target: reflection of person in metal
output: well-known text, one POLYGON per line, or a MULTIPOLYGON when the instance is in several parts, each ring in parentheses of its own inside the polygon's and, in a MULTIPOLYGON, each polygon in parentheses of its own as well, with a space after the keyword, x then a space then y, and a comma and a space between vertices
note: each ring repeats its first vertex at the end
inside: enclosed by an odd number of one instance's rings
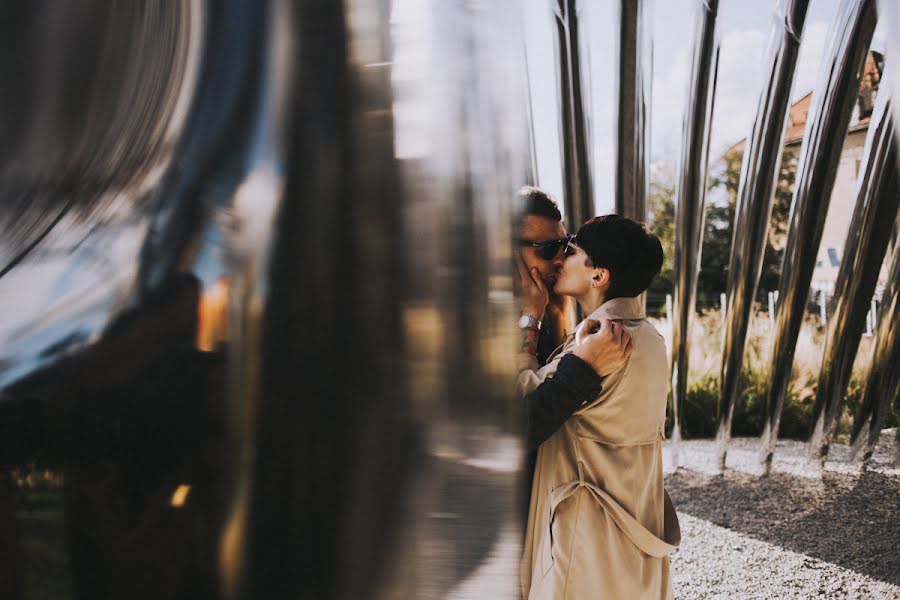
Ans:
MULTIPOLYGON (((224 471, 225 417, 225 349, 220 342, 217 352, 198 351, 198 306, 201 296, 199 281, 191 274, 174 275, 130 309, 117 316, 97 342, 8 389, 10 396, 0 398, 0 435, 0 462, 1 466, 22 466, 32 462, 62 469, 64 475, 65 533, 74 598, 178 598, 205 599, 218 597, 216 556, 219 539, 221 511, 218 495, 224 471)), ((16 598, 16 583, 0 567, 0 598, 16 598)), ((0 488, 0 534, 9 532, 4 493, 0 488)), ((1 536, 0 552, 21 543, 19 539, 1 536)))
MULTIPOLYGON (((517 199, 521 216, 517 242, 520 247, 517 258, 530 274, 522 287, 522 315, 532 317, 530 324, 536 333, 533 341, 536 345, 535 353, 539 360, 545 359, 566 337, 568 325, 566 311, 568 299, 551 292, 563 263, 562 249, 567 239, 561 213, 555 201, 545 191, 532 187, 524 187, 519 192, 517 199), (533 274, 545 288, 546 293, 526 295, 536 289, 529 279, 533 274)), ((526 335, 524 344, 529 342, 530 336, 526 335)))
POLYGON ((661 244, 642 224, 614 214, 589 220, 565 246, 565 261, 556 279, 555 292, 575 298, 587 317, 542 368, 533 357, 520 359, 519 388, 527 397, 541 391, 541 386, 558 378, 562 367, 604 319, 612 320, 630 334, 634 348, 629 358, 596 386, 594 394, 539 446, 534 475, 521 576, 524 598, 672 598, 668 554, 674 550, 680 538, 676 515, 663 486, 661 446, 666 412, 666 353, 663 339, 645 318, 641 295, 659 272, 663 258, 661 244))

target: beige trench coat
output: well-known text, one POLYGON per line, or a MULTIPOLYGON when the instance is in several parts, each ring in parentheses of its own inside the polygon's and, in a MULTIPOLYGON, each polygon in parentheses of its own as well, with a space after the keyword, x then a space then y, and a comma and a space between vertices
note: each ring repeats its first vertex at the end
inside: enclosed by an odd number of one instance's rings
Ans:
MULTIPOLYGON (((656 599, 673 597, 668 556, 681 540, 677 518, 664 488, 661 445, 663 438, 667 396, 667 361, 664 340, 645 318, 642 303, 636 298, 620 298, 605 302, 590 318, 608 318, 620 322, 633 336, 636 348, 624 366, 604 379, 600 396, 577 411, 538 449, 520 577, 525 600, 574 599, 656 599)), ((554 373, 560 357, 571 351, 575 338, 571 335, 543 369, 524 368, 519 377, 519 391, 528 392, 554 373)))

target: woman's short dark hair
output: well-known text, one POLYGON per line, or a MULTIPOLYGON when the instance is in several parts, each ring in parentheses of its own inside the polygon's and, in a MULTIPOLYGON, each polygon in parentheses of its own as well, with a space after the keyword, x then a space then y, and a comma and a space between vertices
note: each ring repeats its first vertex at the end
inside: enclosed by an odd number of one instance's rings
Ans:
POLYGON ((659 239, 649 231, 644 224, 616 214, 610 214, 592 218, 581 227, 576 236, 576 244, 586 252, 594 267, 609 269, 611 277, 606 299, 637 296, 646 290, 655 276, 660 272, 663 261, 663 251, 659 239))
POLYGON ((562 217, 561 213, 555 200, 546 192, 538 188, 530 186, 525 186, 518 191, 517 198, 517 209, 521 219, 528 215, 542 216, 557 221, 561 221, 562 217))

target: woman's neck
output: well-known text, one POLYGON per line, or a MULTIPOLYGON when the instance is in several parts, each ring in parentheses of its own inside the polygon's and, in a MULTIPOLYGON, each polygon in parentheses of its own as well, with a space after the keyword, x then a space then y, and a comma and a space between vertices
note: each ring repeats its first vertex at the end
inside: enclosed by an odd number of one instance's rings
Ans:
POLYGON ((605 302, 605 298, 603 292, 593 289, 584 296, 576 299, 584 316, 587 317, 595 311, 605 302))

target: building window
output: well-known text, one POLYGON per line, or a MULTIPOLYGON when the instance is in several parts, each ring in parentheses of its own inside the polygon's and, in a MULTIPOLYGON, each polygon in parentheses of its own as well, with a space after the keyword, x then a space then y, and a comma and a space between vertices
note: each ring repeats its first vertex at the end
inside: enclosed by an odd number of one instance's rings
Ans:
POLYGON ((827 252, 830 263, 832 267, 839 267, 840 261, 836 249, 832 247, 827 248, 827 252))

